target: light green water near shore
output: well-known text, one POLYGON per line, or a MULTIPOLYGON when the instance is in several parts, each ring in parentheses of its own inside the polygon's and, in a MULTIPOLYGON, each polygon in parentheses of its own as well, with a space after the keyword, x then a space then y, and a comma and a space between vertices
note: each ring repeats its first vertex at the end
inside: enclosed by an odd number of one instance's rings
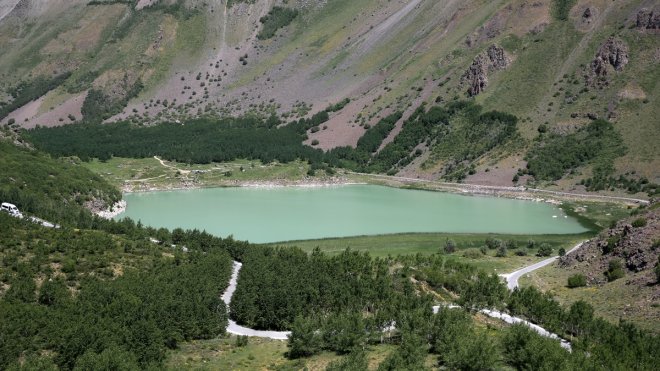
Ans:
POLYGON ((490 197, 466 196, 447 193, 400 189, 371 185, 348 185, 344 186, 260 188, 219 188, 124 194, 128 209, 117 218, 130 217, 152 227, 199 229, 223 237, 232 235, 237 239, 260 243, 294 240, 410 232, 495 233, 528 234, 568 234, 588 231, 576 219, 566 216, 560 208, 546 203, 490 197))

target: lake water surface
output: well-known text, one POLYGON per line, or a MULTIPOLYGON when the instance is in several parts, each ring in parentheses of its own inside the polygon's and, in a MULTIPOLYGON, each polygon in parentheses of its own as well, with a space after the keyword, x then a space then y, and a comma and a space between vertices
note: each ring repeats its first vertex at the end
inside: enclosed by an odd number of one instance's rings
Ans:
POLYGON ((198 229, 223 237, 231 235, 238 239, 259 243, 291 240, 411 232, 502 233, 527 234, 556 234, 579 233, 588 230, 571 217, 566 217, 561 209, 546 203, 480 196, 467 196, 437 192, 400 189, 371 185, 348 185, 323 187, 241 188, 219 188, 124 194, 128 209, 117 218, 128 217, 154 227, 198 229))

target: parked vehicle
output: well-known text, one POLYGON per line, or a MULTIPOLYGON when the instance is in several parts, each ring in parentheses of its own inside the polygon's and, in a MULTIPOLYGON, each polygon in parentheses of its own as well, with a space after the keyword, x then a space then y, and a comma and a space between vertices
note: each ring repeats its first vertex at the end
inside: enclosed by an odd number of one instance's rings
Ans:
POLYGON ((3 202, 0 206, 0 210, 4 211, 15 217, 22 218, 24 218, 22 214, 16 206, 12 204, 7 202, 3 202))

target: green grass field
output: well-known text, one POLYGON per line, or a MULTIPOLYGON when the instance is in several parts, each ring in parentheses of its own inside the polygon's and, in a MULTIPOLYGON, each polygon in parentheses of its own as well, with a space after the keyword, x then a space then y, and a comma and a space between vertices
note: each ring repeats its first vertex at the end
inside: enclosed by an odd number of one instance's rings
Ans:
POLYGON ((176 163, 165 161, 165 167, 155 158, 134 159, 122 158, 113 158, 105 162, 95 160, 82 164, 87 168, 96 173, 112 184, 122 189, 129 187, 136 189, 166 189, 177 188, 192 184, 197 187, 213 187, 232 186, 238 183, 261 182, 293 182, 300 181, 306 176, 309 166, 306 162, 297 161, 285 164, 275 163, 264 165, 258 161, 238 160, 226 163, 216 163, 204 165, 192 165, 176 163))
MULTIPOLYGON (((238 347, 234 335, 228 337, 210 340, 189 342, 182 344, 180 348, 170 353, 167 368, 171 370, 189 369, 204 370, 324 370, 329 363, 342 357, 334 353, 326 352, 299 360, 286 359, 287 345, 286 341, 257 338, 250 338, 247 346, 238 347)), ((375 370, 380 362, 395 348, 391 345, 370 346, 367 352, 370 369, 375 370)), ((434 357, 429 355, 427 363, 431 367, 435 362, 434 357)))
POLYGON ((408 234, 399 234, 337 238, 315 240, 283 242, 272 245, 289 247, 296 246, 308 252, 313 251, 316 247, 329 254, 338 254, 348 248, 355 251, 364 251, 375 257, 380 257, 421 254, 426 255, 443 252, 446 241, 450 239, 454 241, 457 247, 456 252, 446 255, 453 259, 471 264, 491 272, 501 273, 511 271, 544 259, 536 256, 537 248, 526 248, 528 240, 534 240, 537 247, 542 243, 546 243, 551 246, 556 255, 560 247, 568 250, 581 241, 588 239, 590 235, 586 234, 556 235, 508 235, 486 234, 413 233, 408 234), (496 250, 487 249, 485 256, 480 250, 489 236, 504 241, 514 240, 518 248, 508 250, 507 257, 495 257, 496 250), (515 251, 527 251, 527 256, 516 256, 515 251))

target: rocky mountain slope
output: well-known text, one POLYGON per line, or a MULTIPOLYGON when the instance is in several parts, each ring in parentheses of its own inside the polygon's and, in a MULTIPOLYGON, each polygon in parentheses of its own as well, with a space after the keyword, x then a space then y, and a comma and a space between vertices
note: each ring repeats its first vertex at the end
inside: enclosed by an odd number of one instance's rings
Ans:
MULTIPOLYGON (((15 127, 56 126, 78 121, 107 122, 126 120, 142 125, 187 120, 194 117, 250 114, 266 118, 276 114, 285 121, 309 116, 343 100, 342 108, 331 114, 323 129, 309 132, 306 144, 327 150, 342 146, 355 146, 367 129, 397 110, 403 113, 380 148, 395 139, 405 122, 422 103, 432 105, 470 98, 488 110, 497 110, 517 115, 519 135, 474 158, 460 160, 470 169, 464 181, 479 184, 512 185, 534 180, 525 172, 527 151, 551 135, 571 136, 599 117, 611 121, 623 144, 621 154, 608 159, 607 186, 598 187, 603 192, 618 192, 632 182, 660 182, 660 124, 657 119, 660 72, 660 8, 651 0, 465 0, 359 0, 123 0, 2 0, 0 4, 0 123, 15 127)), ((455 161, 442 156, 443 142, 418 143, 414 160, 397 170, 400 175, 435 179, 445 177, 455 161)), ((546 179, 542 186, 568 190, 588 190, 582 181, 598 175, 597 161, 581 161, 559 179, 546 179)), ((450 125, 460 127, 458 118, 450 125)))
POLYGON ((614 321, 622 319, 636 323, 645 328, 658 332, 657 320, 660 313, 660 231, 660 205, 656 202, 650 206, 617 223, 586 243, 577 251, 559 259, 558 267, 543 274, 533 280, 554 294, 560 301, 570 303, 580 300, 585 300, 596 307, 598 313, 614 321))
MULTIPOLYGON (((657 280, 654 269, 658 263, 660 254, 660 205, 656 203, 636 215, 620 221, 597 237, 587 242, 577 251, 560 259, 560 266, 564 268, 583 272, 590 284, 603 284, 608 281, 608 277, 605 273, 610 269, 610 262, 614 260, 621 262, 621 268, 632 276, 628 279, 628 284, 643 285, 653 285, 657 280)), ((660 292, 655 293, 659 295, 656 300, 660 299, 660 292)))

